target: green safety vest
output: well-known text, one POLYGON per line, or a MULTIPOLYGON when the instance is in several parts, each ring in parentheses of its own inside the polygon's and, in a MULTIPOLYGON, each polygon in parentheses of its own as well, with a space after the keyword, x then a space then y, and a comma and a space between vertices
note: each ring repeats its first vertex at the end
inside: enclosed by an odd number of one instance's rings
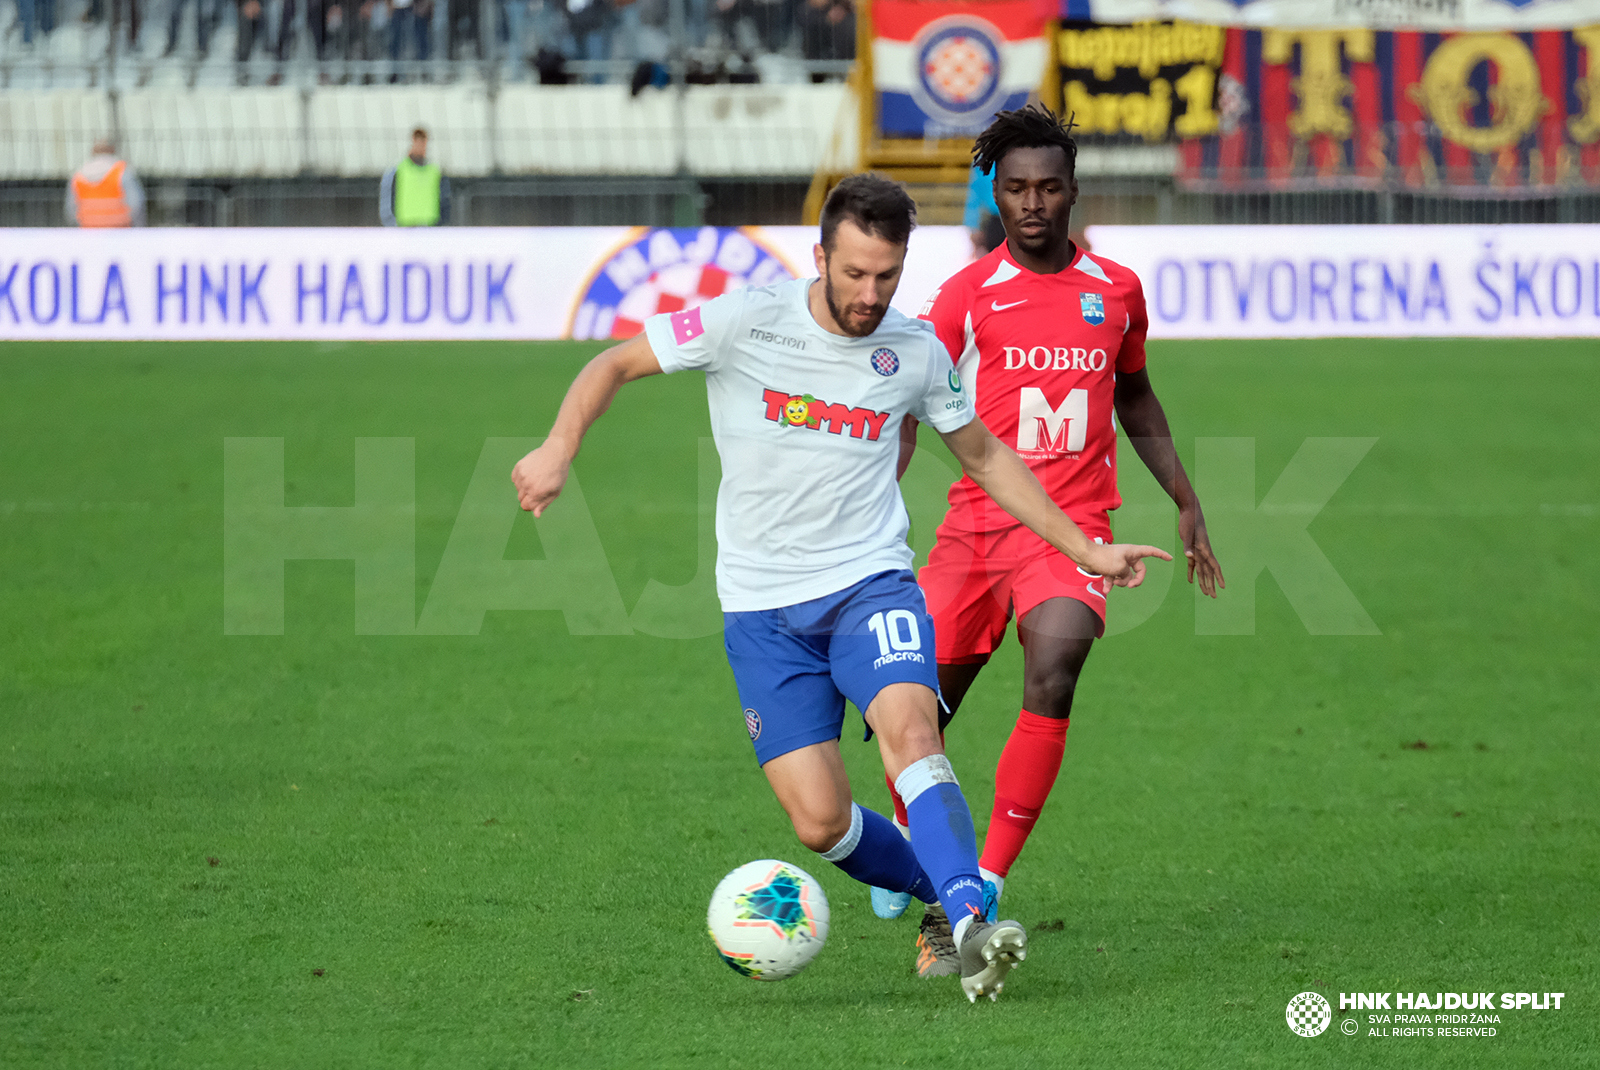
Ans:
POLYGON ((393 195, 394 201, 393 207, 395 219, 399 226, 431 226, 439 223, 441 213, 440 198, 441 172, 436 164, 417 165, 408 157, 404 157, 396 166, 393 195))

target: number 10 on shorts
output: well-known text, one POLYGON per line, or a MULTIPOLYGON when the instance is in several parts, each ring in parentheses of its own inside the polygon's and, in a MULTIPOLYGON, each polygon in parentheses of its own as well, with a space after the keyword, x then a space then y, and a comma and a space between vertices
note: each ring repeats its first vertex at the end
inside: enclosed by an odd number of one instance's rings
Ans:
POLYGON ((868 628, 877 638, 881 658, 889 658, 892 652, 920 651, 921 645, 920 629, 916 615, 906 610, 893 610, 887 612, 879 611, 869 619, 868 628))

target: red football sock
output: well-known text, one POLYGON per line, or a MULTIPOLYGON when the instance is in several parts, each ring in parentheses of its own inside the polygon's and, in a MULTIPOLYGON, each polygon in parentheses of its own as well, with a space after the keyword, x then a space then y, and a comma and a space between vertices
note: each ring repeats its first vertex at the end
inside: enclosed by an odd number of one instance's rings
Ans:
POLYGON ((1061 765, 1069 720, 1043 717, 1023 709, 1000 757, 996 773, 995 801, 980 863, 983 869, 1005 876, 1019 855, 1053 786, 1061 765))
POLYGON ((894 820, 902 829, 909 827, 909 818, 903 801, 895 787, 894 779, 885 772, 885 781, 892 799, 894 812, 894 820))
MULTIPOLYGON (((892 799, 894 811, 894 819, 899 826, 904 829, 909 827, 909 817, 904 803, 895 787, 894 779, 885 771, 885 781, 892 799)), ((940 735, 942 749, 944 743, 944 734, 941 730, 940 735)))

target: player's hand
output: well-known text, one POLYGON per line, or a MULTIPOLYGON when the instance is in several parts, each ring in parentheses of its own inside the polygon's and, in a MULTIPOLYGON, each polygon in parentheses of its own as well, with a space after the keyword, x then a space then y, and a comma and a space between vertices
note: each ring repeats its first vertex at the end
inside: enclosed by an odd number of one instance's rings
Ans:
POLYGON ((1219 588, 1225 589, 1226 585, 1220 565, 1212 551, 1203 515, 1197 505, 1189 509, 1180 510, 1179 528, 1187 563, 1187 581, 1193 584, 1198 573, 1201 591, 1207 596, 1215 598, 1219 588))
POLYGON ((1167 552, 1154 546, 1131 544, 1096 545, 1091 546, 1084 568, 1102 576, 1102 590, 1108 594, 1112 586, 1133 588, 1139 586, 1144 580, 1146 571, 1143 559, 1152 557, 1171 562, 1172 556, 1167 552))
POLYGON ((527 454, 513 467, 512 478, 522 510, 533 512, 534 517, 541 517, 544 510, 560 493, 567 479, 571 460, 570 456, 554 439, 550 439, 527 454))

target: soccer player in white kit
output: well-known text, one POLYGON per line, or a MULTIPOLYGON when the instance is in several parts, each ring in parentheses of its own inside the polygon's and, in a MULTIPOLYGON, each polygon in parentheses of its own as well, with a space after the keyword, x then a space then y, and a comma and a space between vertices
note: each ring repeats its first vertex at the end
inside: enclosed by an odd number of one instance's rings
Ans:
POLYGON ((723 469, 716 510, 718 593, 725 615, 725 644, 758 761, 803 843, 862 883, 913 894, 948 918, 965 995, 996 997, 1009 971, 1026 955, 1026 933, 1016 921, 986 922, 971 815, 940 741, 932 622, 911 569, 908 518, 895 480, 901 422, 908 414, 935 427, 969 476, 996 502, 1085 569, 1128 587, 1142 582, 1145 557, 1171 558, 1153 546, 1094 544, 1056 507, 1024 463, 978 422, 948 353, 931 326, 888 308, 900 277, 916 209, 903 187, 878 175, 857 175, 842 182, 827 199, 814 257, 820 277, 737 291, 692 308, 653 316, 642 334, 600 354, 575 378, 546 442, 518 462, 512 474, 522 507, 539 517, 560 492, 583 436, 623 384, 648 375, 696 369, 705 371, 713 430, 723 469), (909 843, 888 818, 854 804, 839 745, 846 698, 857 706, 909 813, 909 843))

